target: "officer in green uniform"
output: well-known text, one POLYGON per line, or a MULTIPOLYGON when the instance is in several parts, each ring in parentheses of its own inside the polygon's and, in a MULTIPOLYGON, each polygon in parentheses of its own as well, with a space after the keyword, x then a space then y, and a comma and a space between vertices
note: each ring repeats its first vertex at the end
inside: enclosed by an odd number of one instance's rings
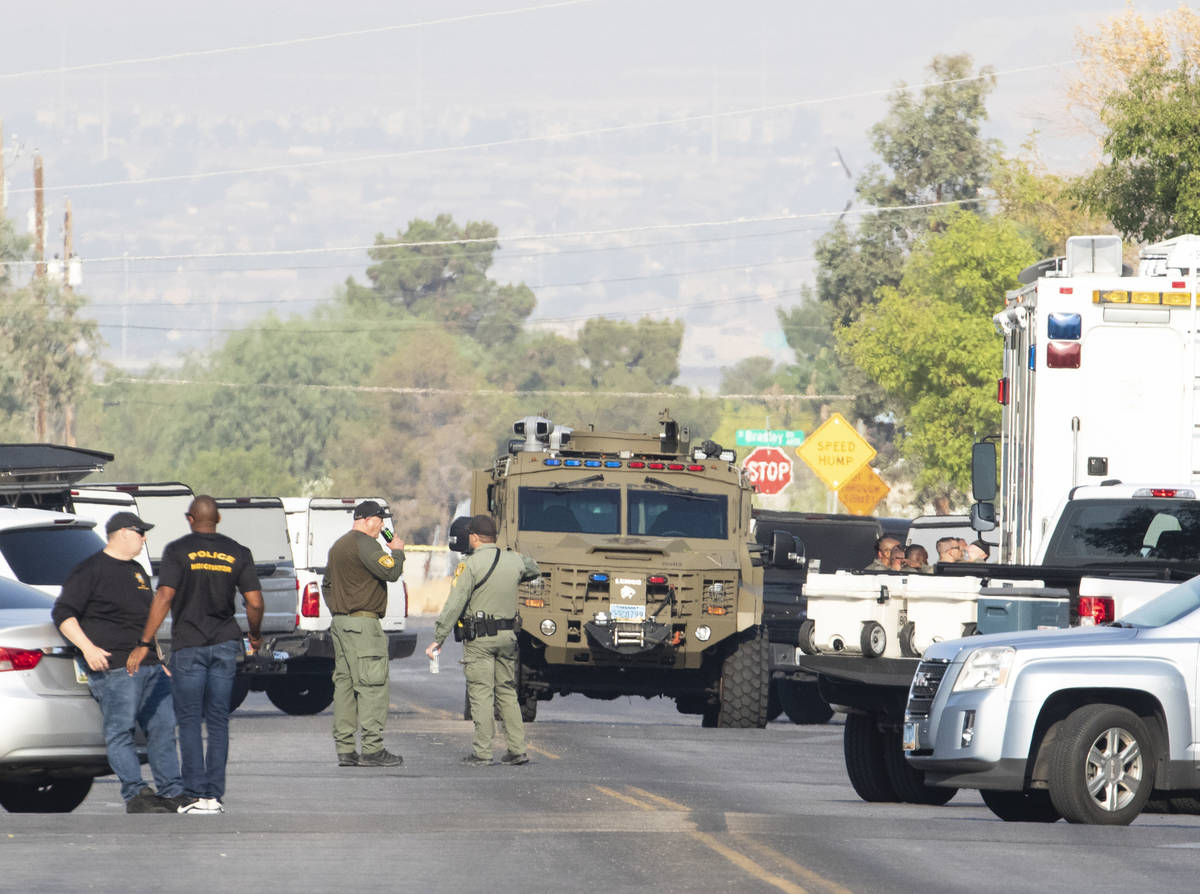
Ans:
POLYGON ((377 501, 367 500, 355 506, 352 528, 330 547, 321 593, 332 615, 330 631, 334 652, 333 734, 339 766, 399 766, 404 760, 383 748, 383 732, 389 705, 389 643, 380 621, 387 609, 387 584, 400 578, 404 562, 403 541, 395 538, 386 541, 390 551, 383 550, 378 541, 387 512, 377 501), (356 736, 361 730, 361 755, 356 748, 356 736))
POLYGON ((464 620, 463 661, 469 702, 474 725, 473 752, 462 759, 465 763, 479 766, 493 764, 494 713, 497 705, 505 733, 507 750, 501 761, 512 766, 527 763, 524 729, 515 683, 518 650, 517 583, 538 578, 540 573, 534 559, 496 546, 497 527, 488 515, 475 515, 468 524, 469 556, 457 566, 449 597, 435 624, 434 641, 425 652, 432 659, 462 616, 464 620))

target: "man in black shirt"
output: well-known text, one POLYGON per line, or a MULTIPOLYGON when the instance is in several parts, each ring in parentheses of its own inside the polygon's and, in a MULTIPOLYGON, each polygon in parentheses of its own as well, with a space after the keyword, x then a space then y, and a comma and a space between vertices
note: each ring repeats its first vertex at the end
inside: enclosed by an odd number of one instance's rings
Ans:
POLYGON ((101 707, 109 765, 121 781, 121 791, 128 813, 175 812, 182 802, 182 787, 176 745, 171 687, 155 653, 143 648, 145 666, 128 669, 125 661, 139 643, 152 598, 149 575, 136 558, 144 548, 145 532, 153 527, 131 512, 117 512, 106 524, 108 541, 103 550, 82 561, 70 573, 53 608, 52 618, 64 637, 80 649, 86 662, 89 688, 101 707), (143 784, 139 759, 134 744, 134 725, 141 726, 147 737, 147 753, 158 794, 143 784))
MULTIPOLYGON (((241 590, 245 603, 251 649, 260 648, 264 602, 250 550, 216 530, 220 517, 214 498, 201 494, 193 499, 186 516, 193 533, 169 543, 163 550, 158 587, 142 634, 148 642, 170 611, 172 615, 172 640, 171 669, 185 793, 192 801, 179 807, 179 813, 222 814, 225 789, 231 695, 238 657, 242 652, 242 634, 235 618, 235 592, 241 590), (201 725, 207 729, 207 756, 201 725)), ((130 654, 127 664, 133 672, 148 651, 141 647, 130 654)))

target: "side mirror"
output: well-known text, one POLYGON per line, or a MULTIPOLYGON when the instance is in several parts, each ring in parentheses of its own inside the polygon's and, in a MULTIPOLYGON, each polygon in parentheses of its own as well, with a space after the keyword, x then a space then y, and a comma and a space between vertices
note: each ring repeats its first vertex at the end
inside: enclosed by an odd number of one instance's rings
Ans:
POLYGON ((974 444, 972 448, 971 474, 973 498, 977 501, 988 502, 995 500, 997 492, 997 468, 995 443, 991 441, 985 441, 974 444))
POLYGON ((982 532, 994 530, 996 526, 996 516, 994 504, 989 502, 978 502, 972 505, 970 512, 970 520, 971 526, 975 531, 982 532))
POLYGON ((469 517, 464 516, 455 519, 451 524, 448 537, 448 546, 451 551, 465 555, 470 553, 468 530, 467 529, 470 521, 469 517))
POLYGON ((772 532, 771 564, 778 568, 796 568, 805 566, 805 552, 803 544, 792 534, 784 530, 777 529, 772 532))

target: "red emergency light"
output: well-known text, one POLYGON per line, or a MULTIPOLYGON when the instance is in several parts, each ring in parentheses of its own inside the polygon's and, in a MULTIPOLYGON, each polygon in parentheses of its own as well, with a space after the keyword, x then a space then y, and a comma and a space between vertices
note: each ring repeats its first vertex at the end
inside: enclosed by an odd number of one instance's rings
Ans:
POLYGON ((1112 597, 1103 597, 1089 596, 1079 598, 1078 607, 1078 612, 1081 624, 1101 624, 1114 620, 1114 601, 1112 597))

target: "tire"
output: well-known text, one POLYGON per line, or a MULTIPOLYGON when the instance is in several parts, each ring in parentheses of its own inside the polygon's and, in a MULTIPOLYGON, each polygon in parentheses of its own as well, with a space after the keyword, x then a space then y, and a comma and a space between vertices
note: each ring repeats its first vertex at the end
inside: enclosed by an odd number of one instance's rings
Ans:
POLYGON ((725 657, 721 668, 716 726, 723 728, 766 728, 769 695, 768 642, 762 626, 755 626, 740 635, 736 650, 725 657))
POLYGON ((1055 823, 1062 817, 1051 801, 1048 792, 1044 790, 1014 791, 982 790, 980 794, 985 804, 994 815, 1006 822, 1055 823))
POLYGON ((887 777, 898 800, 908 803, 936 806, 943 805, 952 799, 957 792, 957 788, 941 787, 926 785, 924 772, 911 766, 904 755, 899 731, 889 731, 881 734, 883 741, 882 757, 887 777))
POLYGON ((530 723, 536 720, 538 704, 537 700, 531 697, 520 697, 519 704, 523 723, 530 723))
POLYGON ((715 707, 708 707, 701 713, 702 728, 716 728, 718 725, 719 713, 719 709, 715 707))
POLYGON ((334 685, 331 677, 313 674, 283 676, 270 681, 266 688, 266 694, 271 703, 289 715, 310 715, 319 713, 332 703, 334 692, 334 685))
POLYGON ((238 674, 234 678, 230 701, 230 712, 235 711, 244 701, 250 690, 250 685, 248 679, 238 674))
POLYGON ((779 699, 783 710, 794 725, 826 724, 834 714, 833 709, 820 697, 816 681, 798 681, 781 679, 777 681, 779 699))
POLYGON ((884 737, 877 727, 874 716, 858 714, 848 714, 846 721, 843 738, 844 759, 850 783, 859 797, 868 802, 894 802, 898 798, 884 764, 884 737))
POLYGON ((920 657, 921 653, 914 648, 913 643, 913 638, 915 634, 915 622, 909 621, 902 626, 898 634, 898 643, 902 656, 907 657, 920 657))
POLYGON ((882 625, 874 621, 866 621, 863 625, 860 635, 860 646, 863 657, 874 658, 882 657, 886 649, 887 635, 882 625))
POLYGON ((768 697, 767 718, 768 722, 774 721, 780 717, 783 712, 783 708, 780 698, 780 690, 787 685, 787 681, 782 678, 774 678, 769 682, 768 697))
POLYGON ((1078 708, 1064 721, 1051 756, 1049 779, 1050 798, 1055 808, 1068 822, 1113 825, 1128 825, 1141 811, 1153 790, 1155 757, 1149 732, 1141 719, 1127 709, 1111 705, 1093 704, 1078 708))
POLYGON ((802 651, 806 654, 815 655, 819 653, 819 649, 815 643, 815 622, 811 619, 805 619, 801 624, 799 631, 799 645, 802 651))
POLYGON ((0 782, 0 804, 10 813, 70 813, 85 800, 93 785, 93 777, 78 777, 76 778, 55 779, 37 783, 11 782, 0 782))
POLYGON ((1170 814, 1179 814, 1196 815, 1200 814, 1200 800, 1192 796, 1176 796, 1172 795, 1166 799, 1170 814))

